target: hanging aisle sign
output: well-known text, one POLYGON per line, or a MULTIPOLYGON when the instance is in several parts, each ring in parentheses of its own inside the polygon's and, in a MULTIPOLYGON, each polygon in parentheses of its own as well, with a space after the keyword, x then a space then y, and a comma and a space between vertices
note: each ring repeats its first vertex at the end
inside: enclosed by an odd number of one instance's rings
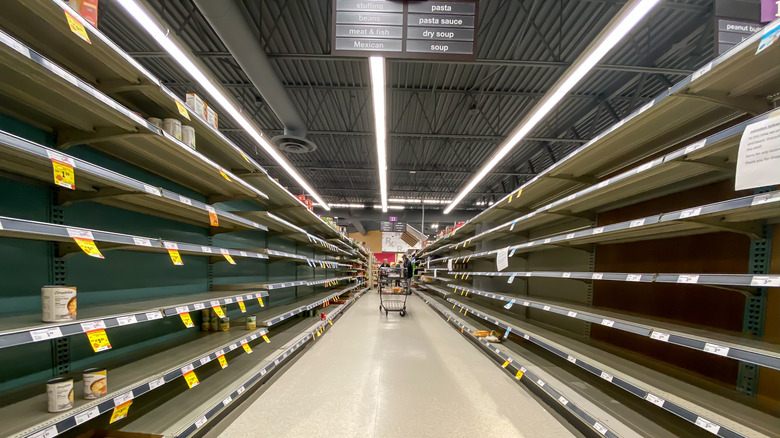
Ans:
POLYGON ((379 55, 389 58, 445 59, 454 60, 476 60, 476 43, 478 6, 476 0, 411 2, 379 0, 334 0, 333 4, 332 39, 332 54, 343 56, 363 56, 379 55))

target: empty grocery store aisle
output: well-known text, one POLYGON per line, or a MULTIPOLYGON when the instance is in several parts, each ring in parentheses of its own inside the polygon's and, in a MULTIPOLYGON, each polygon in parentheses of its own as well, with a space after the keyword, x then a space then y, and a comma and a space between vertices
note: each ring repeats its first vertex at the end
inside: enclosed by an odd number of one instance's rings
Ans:
POLYGON ((386 317, 378 312, 379 298, 374 291, 362 298, 321 338, 218 436, 227 438, 265 436, 412 437, 449 436, 561 437, 573 435, 509 376, 458 334, 416 296, 408 297, 409 314, 403 318, 396 313, 386 317))

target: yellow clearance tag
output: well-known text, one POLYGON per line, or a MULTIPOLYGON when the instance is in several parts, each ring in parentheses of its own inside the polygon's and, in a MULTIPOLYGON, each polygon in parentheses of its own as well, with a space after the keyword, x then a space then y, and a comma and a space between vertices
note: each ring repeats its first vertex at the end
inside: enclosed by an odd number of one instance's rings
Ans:
POLYGON ((242 346, 245 351, 247 354, 251 354, 253 352, 251 348, 248 344, 249 343, 242 343, 242 346))
POLYGON ((183 265, 183 262, 179 253, 177 244, 172 242, 164 242, 164 245, 167 250, 172 261, 175 266, 183 265))
POLYGON ((185 373, 183 376, 188 385, 189 388, 193 388, 199 384, 199 381, 194 371, 195 370, 185 373))
POLYGON ((191 120, 187 110, 185 106, 181 104, 178 100, 174 100, 176 104, 179 114, 180 114, 188 120, 191 120))
POLYGON ((261 307, 264 307, 264 303, 263 302, 262 297, 258 296, 257 299, 261 307))
POLYGON ((52 159, 54 181, 56 185, 70 189, 75 191, 75 174, 73 166, 67 163, 52 159))
POLYGON ((448 316, 447 322, 449 322, 451 318, 451 317, 448 316))
POLYGON ((241 155, 245 160, 246 161, 251 164, 251 163, 248 157, 242 152, 240 152, 241 155))
POLYGON ((263 340, 267 343, 270 343, 270 340, 266 334, 263 334, 262 336, 263 340))
POLYGON ((110 420, 110 424, 112 424, 117 421, 118 421, 127 417, 130 405, 134 402, 132 400, 119 405, 114 408, 110 420))
POLYGON ((225 359, 224 355, 221 355, 217 357, 222 369, 226 368, 228 365, 226 358, 225 359))
POLYGON ((225 172, 221 169, 219 171, 222 176, 228 181, 232 181, 231 180, 225 172))
POLYGON ((72 32, 88 43, 91 44, 89 37, 83 25, 74 17, 66 10, 64 10, 67 21, 72 32))
POLYGON ((232 265, 236 265, 236 263, 231 256, 227 250, 221 250, 221 252, 225 259, 232 265))
POLYGON ((515 374, 516 379, 520 380, 524 374, 523 371, 519 370, 516 374, 516 376, 515 374))
POLYGON ((112 348, 106 333, 104 329, 99 329, 86 332, 89 340, 90 344, 95 352, 98 352, 108 350, 112 348))
POLYGON ((238 304, 242 313, 244 313, 246 312, 246 308, 244 303, 243 301, 239 301, 238 304))
POLYGON ((83 238, 75 237, 73 238, 80 248, 89 256, 97 258, 104 259, 104 256, 100 252, 93 240, 83 238))
POLYGON ((219 225, 219 221, 218 216, 215 209, 214 208, 210 206, 206 206, 209 215, 210 225, 215 227, 219 225))
POLYGON ((509 361, 505 361, 502 365, 502 368, 506 368, 509 364, 509 361))
POLYGON ((212 308, 215 313, 216 313, 218 317, 223 318, 225 317, 225 314, 221 306, 213 306, 212 308))
POLYGON ((328 320, 329 323, 332 327, 333 324, 331 320, 328 320))
POLYGON ((521 196, 522 190, 523 189, 519 189, 516 196, 519 197, 521 196))
POLYGON ((513 194, 510 194, 510 196, 508 200, 508 203, 511 203, 513 198, 513 194))
POLYGON ((187 328, 195 327, 194 326, 191 317, 188 311, 183 313, 178 314, 181 318, 181 319, 187 328))

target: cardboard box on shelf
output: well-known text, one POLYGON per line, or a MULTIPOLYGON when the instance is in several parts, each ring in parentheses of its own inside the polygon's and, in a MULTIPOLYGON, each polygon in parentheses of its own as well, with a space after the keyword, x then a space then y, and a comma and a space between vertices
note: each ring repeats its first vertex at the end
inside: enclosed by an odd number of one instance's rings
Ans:
POLYGON ((98 0, 69 0, 68 3, 71 8, 77 12, 88 22, 94 27, 97 28, 98 14, 98 0))
POLYGON ((208 124, 209 124, 216 129, 218 129, 218 117, 217 113, 212 109, 213 108, 206 106, 207 115, 206 119, 208 124))
POLYGON ((197 94, 193 93, 186 93, 186 105, 194 112, 200 116, 204 119, 207 119, 207 105, 197 94))

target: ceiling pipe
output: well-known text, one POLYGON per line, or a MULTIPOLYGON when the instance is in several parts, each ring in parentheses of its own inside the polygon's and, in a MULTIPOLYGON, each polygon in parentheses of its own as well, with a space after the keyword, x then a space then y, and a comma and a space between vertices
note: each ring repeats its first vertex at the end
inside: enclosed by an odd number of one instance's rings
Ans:
POLYGON ((307 133, 307 126, 276 73, 269 59, 252 29, 239 0, 193 0, 203 15, 271 109, 283 124, 285 129, 285 136, 304 138, 307 133))

